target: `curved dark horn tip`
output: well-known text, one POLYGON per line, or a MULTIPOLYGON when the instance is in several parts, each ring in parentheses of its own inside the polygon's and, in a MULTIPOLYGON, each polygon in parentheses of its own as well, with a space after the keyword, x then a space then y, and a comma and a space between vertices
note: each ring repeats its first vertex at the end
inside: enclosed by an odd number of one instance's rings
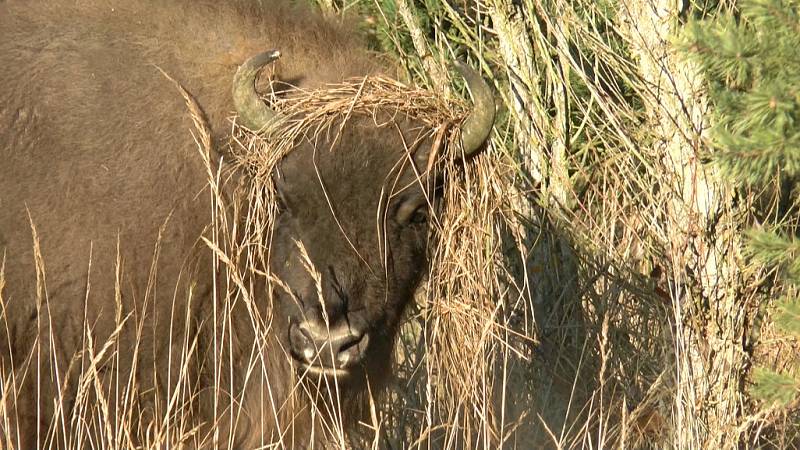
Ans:
POLYGON ((460 75, 464 78, 473 98, 473 108, 463 124, 461 129, 462 137, 462 144, 465 155, 470 155, 479 149, 487 139, 493 127, 495 112, 495 104, 491 88, 476 71, 469 66, 459 61, 455 61, 453 65, 460 75))
POLYGON ((267 106, 262 100, 255 89, 255 83, 259 72, 263 67, 279 58, 281 54, 276 50, 271 50, 256 55, 250 58, 239 67, 233 79, 232 94, 235 108, 238 114, 240 123, 251 130, 258 131, 278 122, 282 115, 267 106))

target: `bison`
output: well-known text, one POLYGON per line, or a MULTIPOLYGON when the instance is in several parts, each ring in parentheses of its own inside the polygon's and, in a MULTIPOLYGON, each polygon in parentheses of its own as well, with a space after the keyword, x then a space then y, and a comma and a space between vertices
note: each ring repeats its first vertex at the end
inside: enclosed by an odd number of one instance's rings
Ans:
MULTIPOLYGON (((230 309, 229 317, 217 320, 223 271, 209 246, 214 198, 209 193, 209 178, 221 178, 218 195, 236 205, 236 188, 248 183, 252 174, 225 164, 236 132, 230 117, 254 132, 272 129, 285 120, 258 96, 270 86, 284 96, 356 77, 394 75, 393 68, 371 54, 350 27, 285 0, 9 0, 0 3, 0 297, 2 303, 0 444, 16 448, 106 446, 119 441, 142 446, 157 433, 148 423, 171 414, 181 380, 193 380, 189 397, 176 400, 193 414, 187 445, 246 449, 277 443, 294 449, 323 445, 325 432, 310 432, 319 418, 308 403, 292 398, 298 376, 326 385, 327 393, 341 400, 345 423, 357 420, 362 400, 385 380, 399 320, 426 270, 431 204, 443 180, 426 170, 433 140, 416 120, 390 110, 380 117, 349 116, 336 133, 320 133, 314 140, 301 138, 271 173, 278 201, 272 233, 261 242, 264 258, 239 285, 252 293, 230 309), (70 421, 87 389, 109 418, 121 413, 131 433, 98 424, 97 435, 78 439, 70 432, 82 426, 70 421), (202 158, 192 123, 200 117, 209 134, 210 154, 202 158), (264 336, 251 323, 255 316, 270 322, 264 336), (253 348, 266 368, 253 369, 253 348), (186 97, 196 108, 194 119, 187 109, 186 97), (98 384, 88 389, 86 373, 98 384), (111 352, 103 343, 116 342, 111 352)), ((475 103, 461 130, 465 153, 480 147, 491 129, 494 108, 489 89, 472 70, 461 67, 475 103)), ((232 228, 248 214, 246 205, 226 209, 232 228)))

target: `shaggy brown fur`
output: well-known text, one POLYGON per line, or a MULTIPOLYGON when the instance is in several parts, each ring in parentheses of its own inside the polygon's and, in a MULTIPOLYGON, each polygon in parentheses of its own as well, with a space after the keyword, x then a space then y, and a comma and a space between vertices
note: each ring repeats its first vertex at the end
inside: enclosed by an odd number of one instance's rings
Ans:
MULTIPOLYGON (((200 240, 209 222, 210 200, 205 167, 199 156, 185 102, 164 72, 181 84, 204 110, 217 149, 229 142, 233 109, 229 91, 234 71, 248 57, 270 48, 280 49, 283 56, 275 65, 272 77, 305 88, 384 71, 348 29, 282 0, 253 1, 179 0, 11 0, 0 3, 0 252, 4 257, 3 322, 8 331, 0 346, 0 361, 3 377, 15 372, 19 378, 3 380, 7 414, 0 423, 4 443, 26 449, 49 443, 60 448, 66 433, 51 421, 54 402, 69 409, 75 395, 74 375, 87 366, 87 335, 102 343, 113 333, 120 316, 147 327, 124 326, 117 339, 121 348, 136 350, 136 357, 116 357, 114 369, 122 380, 135 371, 142 399, 136 419, 144 423, 159 411, 159 395, 171 382, 162 371, 169 361, 175 368, 189 328, 196 331, 208 324, 213 274, 209 251, 200 240)), ((328 152, 332 137, 305 143, 284 162, 279 187, 287 205, 278 221, 272 251, 281 266, 271 268, 307 303, 283 307, 278 322, 315 312, 312 286, 292 242, 303 241, 315 266, 321 268, 330 296, 339 299, 323 307, 361 315, 359 320, 383 331, 372 336, 373 355, 366 368, 384 372, 397 320, 424 272, 426 225, 408 225, 391 216, 384 228, 391 257, 377 253, 379 204, 390 215, 422 202, 422 191, 408 191, 384 201, 393 186, 413 185, 412 171, 397 169, 404 145, 392 125, 378 131, 370 119, 356 119, 336 142, 347 150, 328 152), (328 186, 324 196, 318 179, 328 186)), ((277 439, 274 416, 289 417, 299 413, 289 405, 276 414, 268 404, 282 403, 294 375, 279 342, 266 349, 273 400, 267 401, 255 381, 228 380, 247 417, 230 433, 234 448, 250 448, 277 439)), ((284 443, 299 449, 308 443, 308 436, 287 436, 284 443)), ((196 407, 199 421, 212 422, 202 404, 196 407)), ((202 360, 196 369, 198 384, 207 381, 202 360)), ((236 337, 252 346, 253 334, 244 331, 236 337)), ((222 447, 229 440, 222 423, 222 447)))

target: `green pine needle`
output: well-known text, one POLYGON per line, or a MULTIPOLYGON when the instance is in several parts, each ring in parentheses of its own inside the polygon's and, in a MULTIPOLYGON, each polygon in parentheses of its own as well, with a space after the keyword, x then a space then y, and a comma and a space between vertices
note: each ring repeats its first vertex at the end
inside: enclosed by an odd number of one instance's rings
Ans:
POLYGON ((794 298, 781 298, 776 304, 776 310, 773 315, 773 319, 777 327, 786 334, 791 335, 797 338, 800 338, 800 301, 794 298))
POLYGON ((754 384, 751 391, 754 397, 768 403, 775 404, 782 406, 787 406, 792 403, 800 391, 800 381, 789 375, 778 373, 766 368, 760 367, 756 367, 753 373, 753 380, 754 384))
POLYGON ((793 264, 800 252, 800 242, 782 236, 772 231, 756 230, 749 230, 746 234, 748 239, 745 251, 748 256, 768 266, 784 266, 793 264))

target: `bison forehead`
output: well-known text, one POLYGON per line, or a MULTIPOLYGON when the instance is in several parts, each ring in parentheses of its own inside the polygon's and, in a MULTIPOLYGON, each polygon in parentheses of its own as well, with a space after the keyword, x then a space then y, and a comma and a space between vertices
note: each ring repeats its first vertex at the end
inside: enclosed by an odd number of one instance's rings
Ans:
POLYGON ((275 172, 275 182, 282 200, 292 209, 305 211, 321 208, 329 209, 332 203, 345 215, 360 216, 367 213, 374 220, 377 206, 389 207, 392 202, 421 191, 420 184, 414 182, 421 166, 419 161, 426 159, 428 145, 420 128, 387 126, 379 127, 362 122, 343 128, 340 134, 331 133, 324 138, 305 142, 284 158, 275 172))

